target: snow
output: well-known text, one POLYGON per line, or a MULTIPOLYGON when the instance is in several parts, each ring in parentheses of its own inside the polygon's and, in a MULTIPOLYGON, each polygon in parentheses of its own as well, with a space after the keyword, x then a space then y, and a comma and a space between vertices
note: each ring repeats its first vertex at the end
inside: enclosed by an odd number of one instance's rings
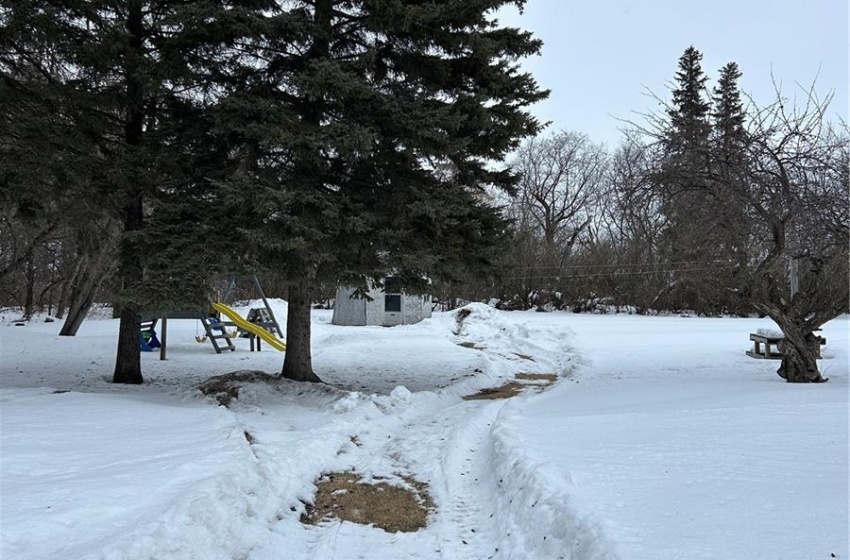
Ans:
MULTIPOLYGON (((195 343, 198 321, 168 320, 168 361, 153 353, 143 353, 144 386, 111 385, 118 321, 103 317, 86 320, 76 338, 58 337, 61 322, 14 325, 11 311, 0 315, 0 559, 323 559, 327 558, 506 559, 789 559, 848 558, 848 316, 825 324, 822 369, 830 382, 816 385, 785 384, 775 373, 778 362, 748 358, 748 333, 777 328, 770 320, 498 311, 483 304, 471 304, 463 321, 454 313, 439 313, 419 324, 389 328, 333 326, 330 311, 313 311, 314 368, 329 385, 246 382, 228 409, 196 389, 211 376, 242 370, 278 373, 283 355, 268 349, 250 353, 247 339, 236 339, 237 352, 215 354, 210 344, 195 343), (426 483, 435 506, 427 527, 413 533, 389 533, 375 527, 331 520, 314 527, 298 521, 321 473, 355 470, 365 479, 402 484, 407 475, 426 483), (462 400, 462 396, 515 379, 516 373, 557 373, 557 384, 532 382, 523 394, 507 400, 462 400)), ((286 302, 271 301, 279 321, 285 323, 286 302)), ((251 303, 235 309, 246 315, 251 303)))
POLYGON ((764 328, 757 329, 756 334, 769 338, 784 338, 784 335, 781 330, 770 329, 764 328))

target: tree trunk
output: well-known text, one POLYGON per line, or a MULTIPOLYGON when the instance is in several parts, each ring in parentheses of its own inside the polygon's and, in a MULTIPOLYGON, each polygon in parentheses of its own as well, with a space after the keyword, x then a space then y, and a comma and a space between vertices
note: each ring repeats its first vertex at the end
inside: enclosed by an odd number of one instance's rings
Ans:
POLYGON ((34 261, 34 256, 30 253, 30 258, 27 260, 25 276, 26 280, 25 293, 23 308, 23 314, 22 319, 25 321, 30 321, 34 313, 34 302, 35 280, 36 275, 34 261))
MULTIPOLYGON (((89 277, 86 273, 89 265, 89 260, 86 256, 78 254, 78 261, 75 267, 73 276, 63 286, 60 298, 60 308, 67 302, 68 309, 67 310, 68 316, 59 333, 60 336, 75 336, 88 311, 88 307, 84 306, 84 294, 86 290, 84 286, 85 280, 89 277)), ((62 318, 58 312, 56 318, 62 318)))
POLYGON ((75 336, 78 330, 85 318, 93 303, 95 295, 103 277, 101 270, 93 270, 87 267, 83 267, 71 290, 70 300, 68 310, 68 316, 59 333, 60 336, 75 336))
MULTIPOLYGON (((120 324, 115 368, 113 378, 113 383, 142 384, 139 336, 139 307, 135 290, 143 280, 144 267, 141 256, 141 248, 137 233, 143 229, 143 188, 145 171, 137 160, 130 169, 133 173, 133 184, 124 186, 128 189, 128 202, 123 211, 123 232, 119 254, 119 273, 122 289, 131 296, 121 301, 120 324)), ((138 61, 143 58, 144 32, 142 3, 138 0, 131 0, 127 8, 127 29, 129 36, 129 44, 134 56, 127 56, 124 69, 126 84, 126 107, 124 139, 132 156, 138 159, 144 133, 144 109, 145 93, 138 61)))
POLYGON ((91 302, 87 305, 78 305, 69 307, 68 316, 60 331, 59 336, 74 336, 76 335, 90 308, 91 302))
POLYGON ((141 194, 137 194, 134 201, 125 208, 124 238, 122 239, 119 254, 119 273, 123 292, 130 295, 120 302, 119 320, 120 324, 115 368, 113 378, 113 383, 142 384, 142 380, 139 335, 139 305, 136 300, 138 288, 142 281, 144 270, 139 248, 132 234, 142 229, 143 209, 141 194))
POLYGON ((139 317, 137 305, 128 303, 121 306, 119 329, 119 335, 115 369, 112 383, 137 384, 142 384, 144 380, 141 371, 140 345, 139 338, 139 317))
POLYGON ((778 375, 790 383, 818 383, 827 381, 818 370, 817 361, 819 353, 820 339, 814 333, 815 326, 799 318, 800 314, 794 311, 789 312, 774 304, 753 303, 757 310, 769 316, 780 328, 785 338, 778 343, 782 358, 781 365, 777 371, 778 375))
POLYGON ((281 375, 286 378, 297 381, 323 382, 312 370, 311 342, 311 289, 305 280, 300 282, 289 286, 289 295, 287 321, 287 346, 281 375))
POLYGON ((44 310, 46 308, 48 315, 53 316, 54 298, 57 281, 52 279, 49 284, 43 289, 39 295, 37 305, 40 310, 44 310))
POLYGON ((780 325, 785 337, 778 345, 782 355, 781 367, 777 370, 777 374, 788 382, 795 383, 818 383, 827 381, 818 370, 817 361, 820 343, 818 338, 812 331, 807 332, 790 323, 780 325))
POLYGON ((57 306, 57 310, 55 315, 56 319, 63 319, 67 308, 70 304, 68 300, 73 298, 73 287, 75 284, 81 268, 81 260, 78 260, 75 265, 73 273, 62 284, 59 296, 59 300, 57 306))

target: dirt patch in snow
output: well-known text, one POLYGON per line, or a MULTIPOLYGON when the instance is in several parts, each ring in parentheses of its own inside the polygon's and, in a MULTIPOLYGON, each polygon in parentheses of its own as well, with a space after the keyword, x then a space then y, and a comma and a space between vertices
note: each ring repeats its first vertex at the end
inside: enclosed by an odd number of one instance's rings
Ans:
POLYGON ((524 386, 523 384, 516 382, 509 382, 499 387, 493 388, 486 388, 482 389, 477 393, 471 395, 467 395, 462 398, 465 400, 492 400, 509 398, 517 395, 523 390, 524 386))
POLYGON ((522 392, 526 387, 533 387, 539 390, 543 390, 558 380, 557 374, 543 373, 518 373, 515 377, 517 381, 511 381, 499 387, 482 389, 477 393, 463 397, 464 400, 491 400, 511 398, 522 392))
POLYGON ((544 384, 551 384, 557 381, 558 377, 556 374, 550 373, 518 373, 515 377, 520 380, 535 381, 541 381, 546 383, 544 384))
POLYGON ((239 371, 213 377, 198 386, 198 388, 202 394, 213 397, 222 405, 227 407, 231 404, 233 400, 238 398, 241 385, 247 383, 254 383, 261 382, 273 385, 280 382, 278 377, 259 371, 239 371))
POLYGON ((407 477, 404 478, 404 487, 384 482, 365 483, 357 473, 351 472, 325 474, 316 484, 317 493, 313 504, 306 504, 306 511, 301 517, 302 523, 315 525, 329 518, 336 518, 360 524, 373 525, 389 532, 413 532, 426 526, 428 513, 434 506, 424 484, 407 477))

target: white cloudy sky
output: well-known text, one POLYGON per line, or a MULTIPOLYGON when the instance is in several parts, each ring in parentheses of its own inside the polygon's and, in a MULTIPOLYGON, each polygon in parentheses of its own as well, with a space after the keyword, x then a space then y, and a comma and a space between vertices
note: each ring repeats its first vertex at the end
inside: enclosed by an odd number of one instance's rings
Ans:
POLYGON ((666 97, 680 55, 691 44, 703 53, 703 68, 713 83, 721 66, 734 60, 744 72, 739 85, 761 105, 774 99, 774 78, 788 98, 803 95, 799 85, 812 86, 822 98, 833 91, 832 118, 846 118, 848 111, 848 0, 544 0, 529 0, 523 15, 507 9, 498 16, 502 23, 528 29, 545 42, 541 56, 524 61, 524 67, 535 76, 542 87, 552 90, 550 98, 532 110, 542 121, 552 121, 551 129, 568 129, 588 133, 594 140, 617 143, 622 125, 617 119, 640 120, 639 114, 659 108, 647 91, 666 97))

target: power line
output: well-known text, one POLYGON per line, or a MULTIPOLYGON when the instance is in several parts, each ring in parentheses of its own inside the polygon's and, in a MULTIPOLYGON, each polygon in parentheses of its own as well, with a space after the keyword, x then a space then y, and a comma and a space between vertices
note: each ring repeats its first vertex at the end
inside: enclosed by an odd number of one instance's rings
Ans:
MULTIPOLYGON (((529 266, 526 268, 532 268, 536 270, 550 270, 552 269, 559 270, 597 268, 625 268, 644 267, 649 266, 645 263, 624 263, 622 264, 582 264, 559 266, 555 265, 547 266, 529 266)), ((671 262, 659 263, 664 266, 682 266, 699 265, 724 264, 728 266, 720 268, 734 267, 734 265, 728 265, 729 260, 716 260, 712 261, 689 261, 671 262)), ((524 265, 505 265, 504 268, 522 268, 524 265)))
POLYGON ((605 272, 601 273, 581 274, 547 275, 516 276, 504 277, 509 280, 537 280, 550 279, 567 280, 581 278, 600 278, 626 276, 654 275, 667 273, 688 272, 705 272, 723 270, 730 270, 738 267, 735 266, 725 266, 727 267, 695 268, 661 269, 642 271, 605 272))

